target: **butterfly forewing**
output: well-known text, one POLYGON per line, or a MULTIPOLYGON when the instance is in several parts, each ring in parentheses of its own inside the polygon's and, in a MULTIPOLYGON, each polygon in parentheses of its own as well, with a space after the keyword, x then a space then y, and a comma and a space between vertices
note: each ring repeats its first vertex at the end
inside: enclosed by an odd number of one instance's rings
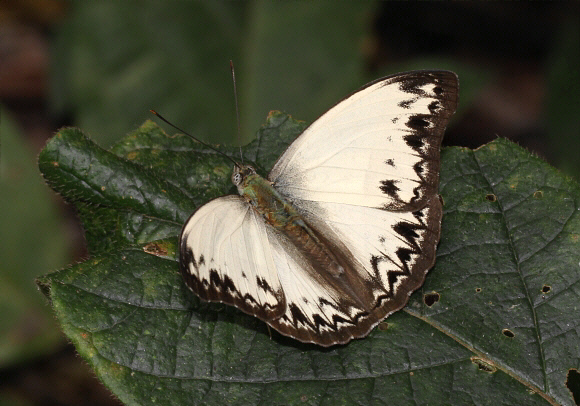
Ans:
POLYGON ((269 224, 243 198, 230 196, 216 199, 199 209, 184 226, 181 239, 181 269, 188 286, 203 299, 228 303, 265 321, 279 332, 305 342, 311 342, 326 346, 347 342, 354 337, 363 337, 385 317, 404 306, 410 294, 422 284, 428 270, 434 263, 436 246, 439 239, 442 210, 437 192, 439 172, 439 152, 444 130, 458 103, 458 83, 455 73, 442 71, 421 71, 395 75, 373 82, 337 104, 309 127, 290 146, 276 163, 269 176, 274 188, 291 204, 339 266, 326 267, 313 259, 282 232, 269 224))
POLYGON ((457 77, 453 72, 414 72, 396 75, 372 83, 347 98, 332 108, 309 127, 303 133, 285 152, 276 163, 269 176, 279 190, 291 199, 348 203, 393 209, 410 210, 421 207, 437 190, 439 166, 439 151, 445 127, 458 102, 458 92, 457 77))

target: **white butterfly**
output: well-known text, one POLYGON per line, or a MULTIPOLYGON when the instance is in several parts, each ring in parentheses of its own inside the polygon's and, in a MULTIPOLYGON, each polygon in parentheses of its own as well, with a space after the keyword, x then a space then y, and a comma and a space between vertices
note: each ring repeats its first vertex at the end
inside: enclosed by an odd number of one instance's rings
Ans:
POLYGON ((415 71, 389 76, 368 84, 330 109, 302 133, 279 158, 266 180, 257 175, 252 167, 236 164, 232 178, 240 193, 215 199, 197 209, 184 225, 180 240, 180 268, 187 286, 202 299, 229 304, 259 318, 281 333, 302 341, 327 346, 348 342, 353 338, 366 336, 370 330, 391 313, 403 307, 413 291, 422 285, 427 272, 434 262, 436 246, 439 240, 442 208, 438 193, 440 147, 445 127, 458 104, 458 79, 454 73, 446 71, 415 71))

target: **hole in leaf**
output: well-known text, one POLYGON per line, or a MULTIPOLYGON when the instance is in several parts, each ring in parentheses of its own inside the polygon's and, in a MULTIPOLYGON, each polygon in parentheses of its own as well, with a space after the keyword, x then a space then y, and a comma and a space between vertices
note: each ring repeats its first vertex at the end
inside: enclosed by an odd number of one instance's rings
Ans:
POLYGON ((476 294, 477 293, 480 293, 482 290, 482 288, 479 288, 479 287, 475 289, 476 294))
POLYGON ((388 322, 384 321, 380 323, 379 322, 378 329, 381 331, 386 331, 388 328, 388 322))
POLYGON ((508 329, 503 329, 502 332, 506 337, 511 338, 515 337, 515 333, 508 329))
POLYGON ((567 376, 566 385, 572 393, 574 400, 576 404, 580 404, 580 372, 576 369, 569 369, 567 376))
POLYGON ((533 197, 537 199, 541 199, 543 196, 543 191, 539 190, 535 192, 534 191, 533 197))
POLYGON ((300 399, 301 399, 302 402, 306 402, 308 400, 308 396, 306 395, 302 395, 300 399))
POLYGON ((493 202, 497 201, 497 198, 495 194, 487 194, 485 198, 487 198, 485 199, 491 202, 493 202))
POLYGON ((472 363, 476 364, 478 366, 479 370, 489 373, 494 373, 498 370, 495 366, 488 362, 480 358, 476 357, 472 357, 471 359, 472 363))
POLYGON ((544 293, 549 293, 551 290, 551 286, 545 284, 544 286, 543 284, 542 291, 544 293))
POLYGON ((435 292, 432 292, 424 295, 424 303, 429 307, 433 306, 435 303, 439 301, 440 297, 439 293, 435 292))

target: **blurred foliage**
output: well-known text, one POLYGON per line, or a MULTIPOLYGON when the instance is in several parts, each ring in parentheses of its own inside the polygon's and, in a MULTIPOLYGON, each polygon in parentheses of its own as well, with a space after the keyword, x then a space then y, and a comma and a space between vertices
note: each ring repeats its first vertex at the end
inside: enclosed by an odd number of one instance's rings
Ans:
POLYGON ((71 17, 59 32, 55 47, 53 94, 55 108, 73 113, 78 125, 104 144, 109 145, 118 138, 118 133, 127 133, 149 115, 148 110, 152 108, 166 115, 168 119, 202 139, 218 143, 237 143, 233 87, 229 67, 229 59, 233 60, 236 67, 243 143, 250 141, 270 110, 286 110, 305 120, 312 121, 340 98, 364 84, 362 50, 363 37, 374 6, 373 2, 342 3, 341 8, 328 1, 314 3, 308 2, 131 2, 98 1, 72 3, 71 17))
POLYGON ((2 137, 0 169, 0 239, 2 246, 0 253, 0 368, 4 368, 54 350, 55 345, 63 340, 55 323, 47 302, 37 291, 34 282, 35 277, 63 266, 69 261, 62 222, 55 206, 52 193, 48 190, 39 176, 35 157, 27 148, 22 137, 11 120, 1 110, 0 133, 2 137))
POLYGON ((561 26, 556 47, 549 61, 548 74, 547 123, 549 127, 547 132, 552 148, 550 159, 557 167, 569 174, 574 175, 580 180, 580 68, 580 21, 571 19, 561 26))

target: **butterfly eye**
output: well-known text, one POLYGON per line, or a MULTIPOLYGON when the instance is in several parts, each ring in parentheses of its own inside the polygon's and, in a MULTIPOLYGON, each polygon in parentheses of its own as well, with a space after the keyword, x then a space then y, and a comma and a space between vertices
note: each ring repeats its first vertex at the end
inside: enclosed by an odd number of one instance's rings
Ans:
POLYGON ((240 184, 241 184, 243 178, 241 174, 239 172, 232 174, 232 181, 236 186, 240 184))

